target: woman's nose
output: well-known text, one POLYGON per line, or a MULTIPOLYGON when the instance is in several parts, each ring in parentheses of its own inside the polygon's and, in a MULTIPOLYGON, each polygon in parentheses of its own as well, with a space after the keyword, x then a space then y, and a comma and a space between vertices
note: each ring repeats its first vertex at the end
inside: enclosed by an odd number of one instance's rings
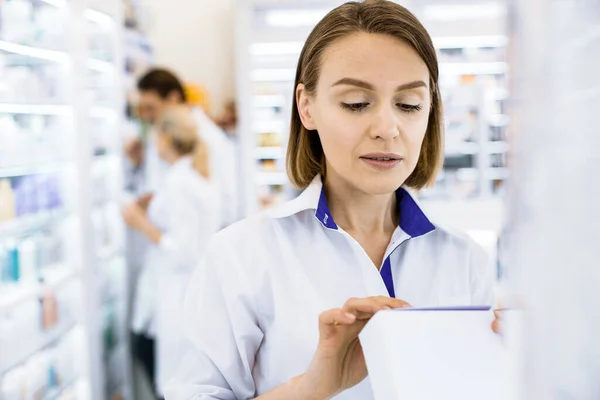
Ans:
POLYGON ((394 109, 389 106, 381 106, 374 116, 374 119, 371 131, 371 137, 374 139, 380 138, 386 140, 392 140, 399 136, 400 130, 398 119, 394 109))

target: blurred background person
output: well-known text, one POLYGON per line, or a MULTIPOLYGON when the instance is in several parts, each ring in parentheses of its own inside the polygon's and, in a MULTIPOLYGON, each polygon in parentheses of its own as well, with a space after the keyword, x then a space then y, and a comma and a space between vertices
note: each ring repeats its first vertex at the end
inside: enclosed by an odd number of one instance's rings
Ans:
MULTIPOLYGON (((198 128, 198 134, 206 143, 212 155, 211 159, 212 181, 217 186, 220 195, 221 211, 220 227, 224 227, 237 220, 237 190, 235 174, 235 152, 225 133, 211 120, 201 107, 193 107, 193 112, 198 128)), ((154 125, 164 109, 171 105, 188 103, 188 97, 186 88, 176 75, 165 69, 156 68, 149 71, 138 80, 140 118, 154 125)), ((160 184, 165 167, 160 158, 156 156, 156 151, 150 141, 145 150, 146 176, 148 193, 152 193, 160 184)), ((129 151, 127 156, 135 163, 137 153, 129 151)), ((132 149, 137 150, 140 146, 135 146, 134 140, 126 150, 132 149)))
POLYGON ((124 209, 123 216, 127 225, 141 233, 152 243, 141 275, 135 302, 133 328, 135 334, 134 351, 138 360, 143 366, 153 386, 160 396, 169 376, 173 374, 181 357, 182 339, 182 321, 183 293, 194 269, 204 250, 206 244, 219 227, 219 205, 218 192, 210 180, 210 156, 207 146, 197 135, 197 127, 191 110, 182 104, 163 111, 157 123, 153 140, 158 156, 167 166, 163 185, 155 192, 147 210, 136 202, 124 209), (155 361, 152 353, 156 354, 155 361))

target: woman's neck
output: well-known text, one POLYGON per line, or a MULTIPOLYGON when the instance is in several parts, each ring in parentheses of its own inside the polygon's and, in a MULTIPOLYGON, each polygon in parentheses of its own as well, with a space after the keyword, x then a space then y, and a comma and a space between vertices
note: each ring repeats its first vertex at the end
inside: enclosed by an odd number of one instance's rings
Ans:
POLYGON ((361 235, 378 234, 386 234, 391 236, 397 226, 399 218, 395 193, 379 195, 368 194, 352 186, 340 179, 327 179, 324 184, 329 208, 333 218, 338 226, 348 232, 353 232, 361 235))

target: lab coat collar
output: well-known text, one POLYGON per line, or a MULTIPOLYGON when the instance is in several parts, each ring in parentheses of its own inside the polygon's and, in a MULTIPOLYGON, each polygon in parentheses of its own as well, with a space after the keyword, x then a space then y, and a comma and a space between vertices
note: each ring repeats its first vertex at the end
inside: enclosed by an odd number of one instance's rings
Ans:
MULTIPOLYGON (((329 209, 321 176, 317 175, 309 186, 304 190, 302 194, 295 199, 285 204, 270 211, 270 215, 276 218, 285 218, 305 210, 315 210, 315 218, 319 220, 324 227, 334 230, 338 229, 329 209)), ((416 237, 424 235, 434 230, 435 227, 420 207, 417 202, 406 188, 400 187, 396 192, 398 203, 400 217, 399 228, 411 237, 416 237)))
POLYGON ((181 157, 171 165, 171 170, 173 171, 189 167, 192 165, 192 160, 191 156, 187 155, 181 157))

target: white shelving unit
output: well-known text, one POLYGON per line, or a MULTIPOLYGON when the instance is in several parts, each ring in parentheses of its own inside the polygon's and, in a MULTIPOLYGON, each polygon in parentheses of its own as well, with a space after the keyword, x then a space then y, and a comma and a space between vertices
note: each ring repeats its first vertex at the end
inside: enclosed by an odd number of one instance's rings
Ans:
POLYGON ((88 120, 92 139, 91 154, 92 158, 90 190, 92 194, 91 205, 91 217, 94 235, 93 252, 97 290, 96 294, 101 346, 102 393, 105 399, 133 399, 128 321, 129 275, 125 259, 125 234, 120 215, 120 207, 123 183, 122 178, 122 130, 125 106, 125 97, 122 91, 123 84, 124 54, 124 3, 120 0, 88 0, 87 7, 84 11, 89 49, 87 68, 88 96, 91 100, 88 120))
POLYGON ((98 1, 60 0, 13 0, 0 3, 0 189, 0 227, 0 400, 18 398, 24 389, 27 398, 55 399, 70 392, 78 399, 131 399, 128 331, 125 321, 128 285, 123 253, 124 237, 119 211, 121 187, 121 125, 125 97, 121 95, 123 0, 98 1))

